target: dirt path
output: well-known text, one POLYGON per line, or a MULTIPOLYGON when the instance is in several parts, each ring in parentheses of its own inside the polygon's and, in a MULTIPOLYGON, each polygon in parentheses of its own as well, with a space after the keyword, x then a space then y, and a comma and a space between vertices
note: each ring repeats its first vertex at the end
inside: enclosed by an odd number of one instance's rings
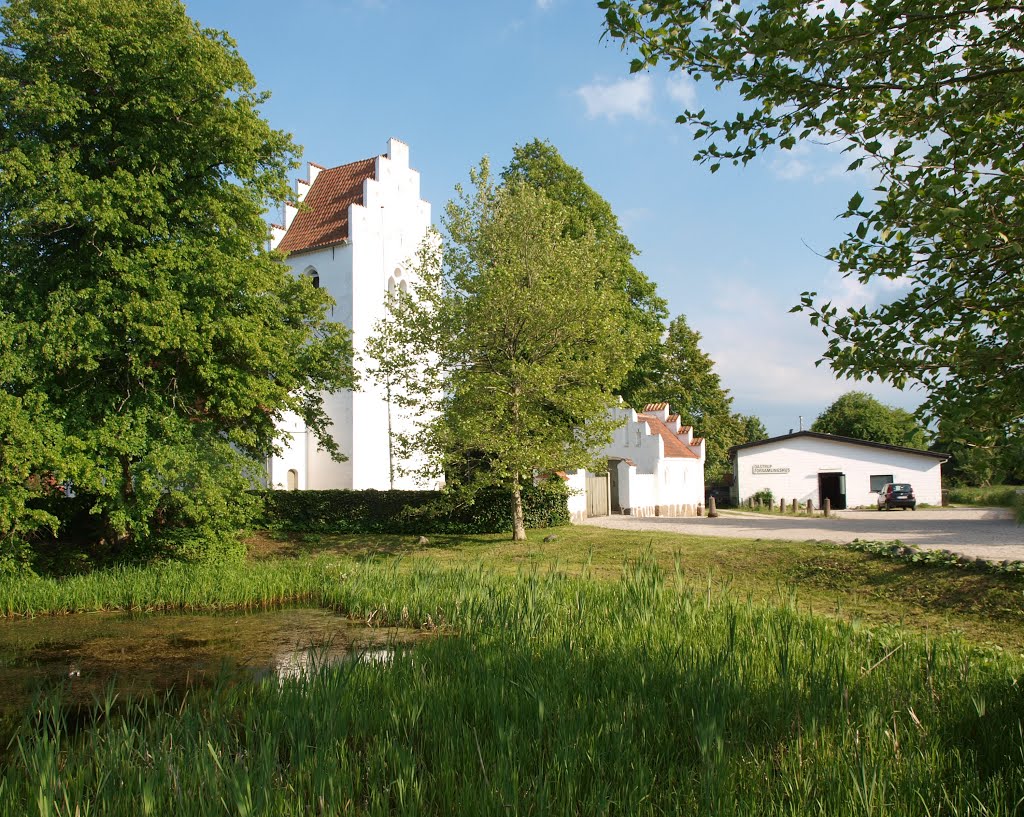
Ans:
POLYGON ((673 532, 695 535, 804 541, 809 540, 849 543, 855 539, 877 541, 898 541, 930 549, 944 549, 992 561, 1024 561, 1024 526, 1018 525, 1009 513, 998 509, 925 509, 917 511, 845 511, 831 519, 773 516, 724 510, 717 519, 613 516, 588 519, 587 524, 613 529, 673 532))

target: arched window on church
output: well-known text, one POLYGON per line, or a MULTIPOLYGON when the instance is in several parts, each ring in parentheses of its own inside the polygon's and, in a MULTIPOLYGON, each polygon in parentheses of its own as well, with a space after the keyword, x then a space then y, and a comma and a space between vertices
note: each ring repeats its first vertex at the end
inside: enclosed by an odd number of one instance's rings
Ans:
POLYGON ((310 266, 304 271, 304 275, 308 276, 313 287, 316 288, 320 288, 320 277, 318 272, 315 267, 310 266))
POLYGON ((393 273, 389 278, 388 283, 388 292, 392 295, 399 291, 403 293, 408 293, 408 286, 407 282, 403 277, 403 273, 401 267, 396 267, 393 273))
POLYGON ((287 490, 292 491, 298 490, 298 471, 295 469, 290 469, 287 473, 287 490))

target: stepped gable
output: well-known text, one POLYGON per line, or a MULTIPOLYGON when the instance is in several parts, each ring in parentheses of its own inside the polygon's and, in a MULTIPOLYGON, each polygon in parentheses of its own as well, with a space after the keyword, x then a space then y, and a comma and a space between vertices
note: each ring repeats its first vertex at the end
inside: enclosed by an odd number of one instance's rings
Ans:
POLYGON ((652 434, 660 435, 664 443, 664 453, 666 458, 679 458, 700 459, 700 456, 687 445, 681 435, 673 431, 660 416, 646 412, 654 407, 660 406, 663 412, 667 408, 667 404, 651 404, 645 407, 645 413, 638 414, 638 420, 645 423, 652 434))
POLYGON ((333 168, 319 170, 303 199, 306 206, 295 215, 277 249, 283 252, 292 254, 343 243, 349 240, 349 205, 363 203, 364 182, 375 177, 376 156, 333 168))

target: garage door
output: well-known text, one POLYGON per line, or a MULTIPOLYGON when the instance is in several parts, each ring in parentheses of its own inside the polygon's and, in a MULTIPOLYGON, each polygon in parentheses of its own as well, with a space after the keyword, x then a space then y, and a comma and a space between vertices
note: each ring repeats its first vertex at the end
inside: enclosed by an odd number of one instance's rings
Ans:
POLYGON ((587 517, 604 516, 609 515, 608 499, 609 495, 609 482, 608 473, 594 476, 588 475, 586 480, 587 512, 587 517))

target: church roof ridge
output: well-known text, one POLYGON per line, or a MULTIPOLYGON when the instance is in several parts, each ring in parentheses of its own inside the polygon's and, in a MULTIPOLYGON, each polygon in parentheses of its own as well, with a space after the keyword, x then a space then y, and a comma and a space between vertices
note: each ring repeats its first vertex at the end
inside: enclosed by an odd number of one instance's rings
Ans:
POLYGON ((375 177, 376 156, 329 168, 309 161, 309 164, 320 169, 304 199, 305 208, 297 213, 277 248, 281 252, 295 254, 347 242, 350 238, 349 229, 349 207, 353 204, 361 204, 363 197, 363 182, 375 177))

